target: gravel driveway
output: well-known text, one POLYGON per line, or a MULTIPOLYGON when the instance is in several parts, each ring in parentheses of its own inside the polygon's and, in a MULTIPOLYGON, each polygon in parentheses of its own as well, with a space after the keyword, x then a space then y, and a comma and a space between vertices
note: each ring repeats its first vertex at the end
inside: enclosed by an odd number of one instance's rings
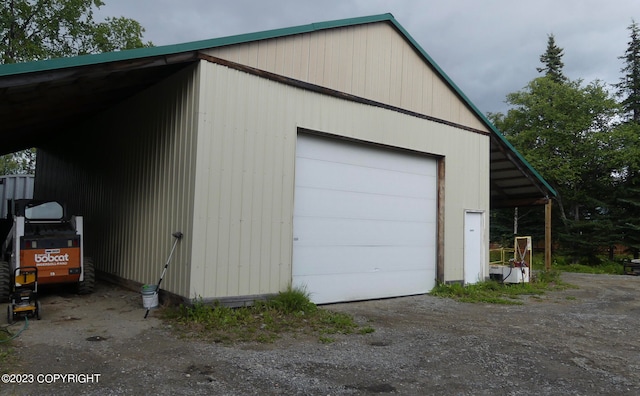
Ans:
MULTIPOLYGON (((386 395, 640 395, 640 277, 576 274, 566 274, 562 279, 579 287, 528 298, 522 306, 467 304, 425 295, 383 300, 331 305, 325 308, 352 313, 359 323, 376 328, 374 334, 339 336, 334 343, 322 344, 315 338, 284 338, 273 344, 243 344, 228 346, 186 340, 179 337, 152 313, 145 319, 140 294, 99 282, 96 293, 89 296, 50 294, 42 298, 43 320, 29 322, 29 327, 13 343, 19 363, 8 372, 27 374, 24 378, 33 384, 0 384, 0 395, 64 395, 68 394, 111 395, 153 394, 166 395, 386 395), (54 376, 69 373, 76 376, 54 376)), ((12 331, 18 331, 21 325, 11 326, 12 331)))

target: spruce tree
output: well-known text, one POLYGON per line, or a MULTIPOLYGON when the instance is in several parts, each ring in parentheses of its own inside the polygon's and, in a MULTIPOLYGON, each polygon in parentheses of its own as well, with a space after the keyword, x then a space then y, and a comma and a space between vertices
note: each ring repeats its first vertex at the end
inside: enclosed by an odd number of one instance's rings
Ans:
POLYGON ((620 140, 617 144, 619 162, 617 174, 618 176, 616 192, 617 202, 616 208, 617 218, 617 223, 623 234, 622 242, 632 253, 635 259, 640 257, 640 200, 638 196, 640 189, 640 147, 638 143, 638 136, 640 136, 640 26, 633 20, 628 29, 630 33, 628 45, 624 55, 619 57, 623 62, 620 81, 616 86, 618 95, 620 99, 621 112, 625 122, 618 126, 615 137, 620 140))
POLYGON ((566 82, 567 78, 563 73, 564 64, 562 61, 563 54, 563 49, 557 46, 555 42, 555 38, 553 34, 548 35, 547 49, 540 57, 540 62, 543 63, 544 67, 538 67, 537 71, 544 74, 555 82, 560 83, 566 82))
POLYGON ((617 92, 622 100, 621 104, 623 107, 624 113, 628 119, 636 123, 640 123, 640 28, 636 22, 632 21, 631 25, 627 28, 630 32, 630 39, 625 55, 618 57, 624 61, 624 67, 621 69, 622 75, 620 83, 616 84, 617 92))

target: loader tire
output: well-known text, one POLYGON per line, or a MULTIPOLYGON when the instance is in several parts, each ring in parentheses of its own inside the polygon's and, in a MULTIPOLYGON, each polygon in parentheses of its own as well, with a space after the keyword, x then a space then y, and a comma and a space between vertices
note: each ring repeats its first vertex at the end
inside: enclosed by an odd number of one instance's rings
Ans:
POLYGON ((95 284, 95 272, 93 260, 90 258, 84 258, 84 280, 78 283, 77 290, 78 294, 90 294, 94 292, 95 284))
POLYGON ((9 301, 9 297, 11 290, 11 275, 9 265, 9 263, 5 261, 0 261, 0 303, 4 303, 9 301))

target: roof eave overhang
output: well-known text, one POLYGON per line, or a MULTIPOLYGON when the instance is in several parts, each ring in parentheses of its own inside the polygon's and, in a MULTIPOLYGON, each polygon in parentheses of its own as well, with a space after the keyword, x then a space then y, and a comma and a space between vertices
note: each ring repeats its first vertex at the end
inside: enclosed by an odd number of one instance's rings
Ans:
MULTIPOLYGON (((47 85, 54 82, 74 82, 102 78, 106 75, 121 74, 147 70, 163 71, 173 66, 197 61, 201 50, 329 29, 379 22, 390 23, 467 106, 489 129, 491 137, 492 162, 494 153, 501 153, 501 158, 494 161, 506 159, 510 162, 510 167, 524 183, 522 188, 500 188, 501 181, 494 176, 491 181, 492 195, 491 199, 492 207, 515 206, 530 204, 542 204, 557 194, 553 189, 528 163, 481 112, 475 106, 436 63, 395 19, 390 13, 372 16, 309 24, 301 26, 174 45, 138 49, 101 54, 9 65, 0 65, 0 95, 5 95, 9 90, 25 88, 46 89, 47 85)), ((25 148, 20 143, 11 144, 5 141, 1 151, 6 153, 25 148)), ((145 82, 141 81, 131 91, 143 89, 145 82)), ((0 129, 3 134, 12 128, 6 124, 0 129)), ((122 98, 127 93, 119 93, 113 97, 122 98)), ((52 120, 58 115, 54 112, 50 112, 52 120)), ((128 79, 129 84, 134 84, 133 79, 128 79)), ((7 111, 18 110, 7 107, 7 111)), ((149 86, 154 81, 146 81, 149 86)), ((102 105, 109 105, 106 100, 102 105)))

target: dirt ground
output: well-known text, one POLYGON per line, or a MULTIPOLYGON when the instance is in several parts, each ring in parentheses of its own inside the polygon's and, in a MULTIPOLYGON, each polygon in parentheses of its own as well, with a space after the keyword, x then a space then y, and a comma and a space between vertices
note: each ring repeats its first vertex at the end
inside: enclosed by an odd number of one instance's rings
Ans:
MULTIPOLYGON (((141 294, 100 282, 94 294, 88 296, 54 293, 42 297, 43 320, 29 320, 27 329, 12 343, 18 361, 13 368, 1 368, 29 383, 0 383, 0 394, 82 395, 181 394, 204 395, 360 395, 387 394, 412 395, 440 394, 445 395, 640 395, 640 277, 575 274, 564 274, 562 279, 579 287, 528 298, 522 306, 469 304, 428 296, 418 296, 334 305, 325 307, 353 314, 359 323, 373 327, 375 333, 339 336, 334 343, 323 344, 316 338, 297 338, 285 336, 274 344, 242 344, 227 346, 183 339, 158 318, 155 310, 145 320, 141 294)), ((24 326, 24 321, 10 327, 14 333, 24 326)))

